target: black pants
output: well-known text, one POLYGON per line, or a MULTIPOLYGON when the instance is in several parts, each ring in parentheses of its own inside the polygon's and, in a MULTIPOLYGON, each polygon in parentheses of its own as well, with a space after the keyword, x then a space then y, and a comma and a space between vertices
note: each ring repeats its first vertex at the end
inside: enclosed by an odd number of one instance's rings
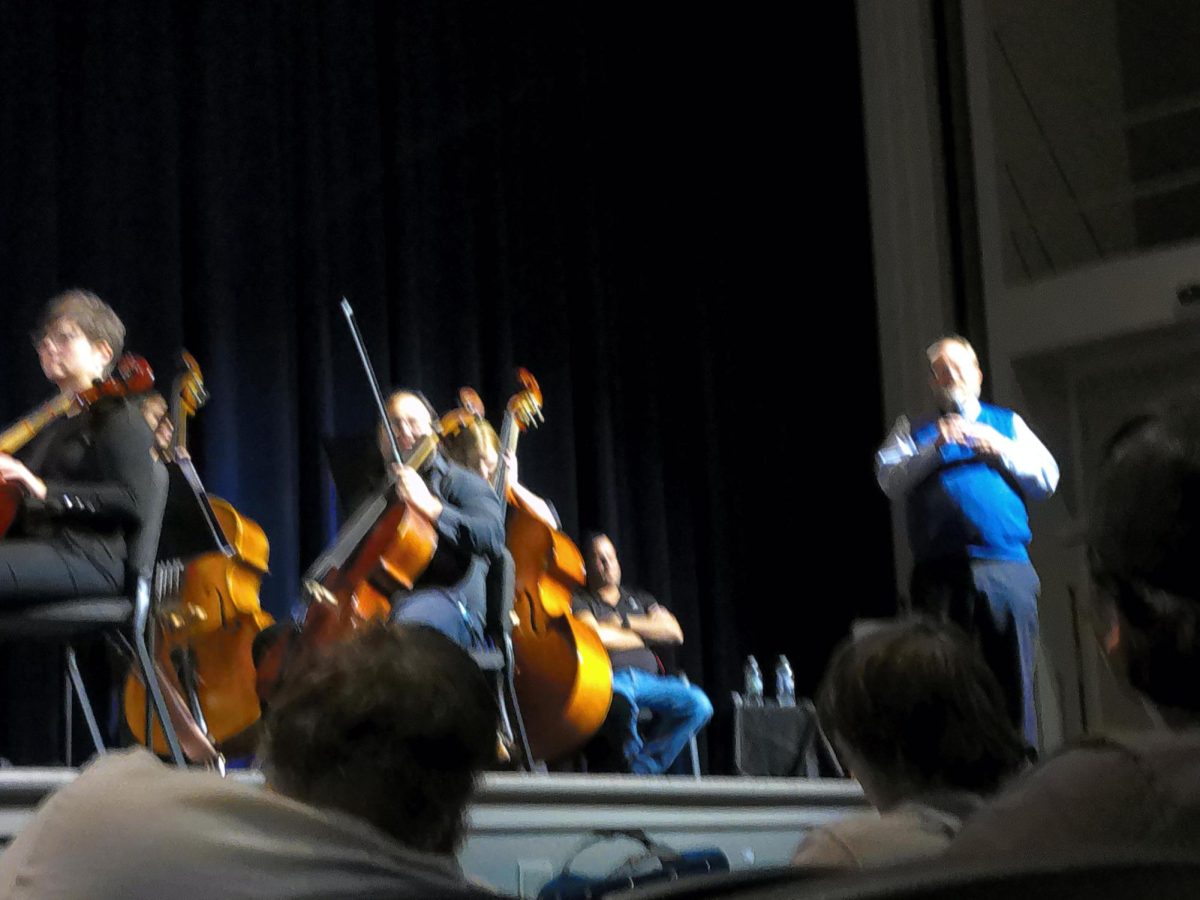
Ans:
MULTIPOLYGON (((61 764, 64 739, 62 709, 64 678, 61 648, 53 643, 11 641, 0 644, 0 756, 20 765, 61 764)), ((45 600, 122 592, 125 581, 125 564, 117 560, 106 568, 62 545, 26 539, 0 540, 0 611, 13 611, 45 600)), ((102 730, 106 727, 103 701, 113 683, 109 659, 103 641, 75 644, 88 693, 96 704, 102 730)), ((91 753, 90 741, 75 709, 76 723, 73 733, 73 759, 77 763, 91 753)))
POLYGON ((0 609, 12 609, 46 600, 88 595, 122 593, 125 579, 125 561, 113 560, 106 566, 63 545, 38 540, 12 539, 0 541, 0 609))
POLYGON ((956 624, 974 638, 1004 692, 1010 718, 1031 745, 1036 746, 1037 735, 1033 685, 1035 653, 1038 630, 1038 598, 1040 583, 1032 566, 1026 561, 987 560, 976 559, 920 563, 913 569, 911 595, 914 611, 956 624))

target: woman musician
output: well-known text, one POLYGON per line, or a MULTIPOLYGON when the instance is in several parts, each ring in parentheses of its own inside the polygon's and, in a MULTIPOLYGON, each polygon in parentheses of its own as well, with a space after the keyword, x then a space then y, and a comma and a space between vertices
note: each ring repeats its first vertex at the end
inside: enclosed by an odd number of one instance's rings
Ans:
MULTIPOLYGON (((479 418, 470 426, 443 438, 442 443, 446 456, 454 462, 471 471, 479 473, 490 484, 500 461, 500 439, 492 425, 485 419, 479 418)), ((505 454, 506 499, 519 505, 549 528, 561 530, 561 523, 556 511, 550 503, 520 483, 518 464, 514 453, 505 454)))
MULTIPOLYGON (((15 455, 0 452, 0 485, 7 503, 16 506, 15 521, 0 544, 0 608, 11 608, 51 598, 123 591, 126 579, 126 531, 140 523, 153 494, 154 476, 151 435, 137 408, 123 398, 103 398, 80 413, 56 418, 15 455)), ((32 339, 44 374, 62 394, 78 395, 109 374, 122 350, 126 329, 114 311, 94 293, 73 288, 49 300, 32 339)))

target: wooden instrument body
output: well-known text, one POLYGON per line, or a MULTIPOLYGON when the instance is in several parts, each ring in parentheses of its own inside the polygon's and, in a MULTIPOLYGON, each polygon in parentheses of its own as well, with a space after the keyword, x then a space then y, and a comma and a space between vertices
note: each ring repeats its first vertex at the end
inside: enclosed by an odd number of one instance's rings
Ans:
POLYGON ((13 523, 19 511, 23 498, 23 492, 18 485, 2 484, 0 488, 0 536, 5 535, 13 523))
MULTIPOLYGON (((187 563, 177 594, 159 598, 157 655, 163 675, 186 697, 194 693, 200 719, 212 740, 219 745, 234 739, 256 723, 261 715, 251 648, 256 635, 275 620, 260 608, 259 595, 262 579, 267 573, 269 545, 262 528, 221 498, 209 496, 208 501, 227 541, 234 550, 232 557, 220 552, 203 553, 187 563), (179 676, 187 671, 192 683, 187 686, 179 676)), ((126 679, 124 698, 127 723, 136 740, 145 743, 144 707, 145 693, 141 681, 132 675, 126 679)), ((160 725, 155 724, 152 748, 160 754, 168 751, 160 725)))
POLYGON ((392 593, 402 589, 411 589, 432 559, 437 547, 437 533, 431 522, 406 504, 394 499, 344 567, 332 569, 320 583, 322 590, 316 592, 305 617, 303 645, 321 646, 341 639, 367 622, 390 615, 392 593))
MULTIPOLYGON (((398 590, 412 588, 432 560, 437 547, 437 531, 430 521, 410 506, 398 500, 391 485, 386 505, 360 539, 352 540, 360 510, 343 529, 329 553, 341 561, 304 581, 309 600, 302 626, 281 636, 265 651, 257 666, 257 692, 262 701, 268 703, 289 668, 307 655, 345 639, 368 622, 387 618, 391 610, 391 596, 398 590)), ((424 439, 414 461, 419 465, 426 460, 436 446, 436 436, 424 439)))
POLYGON ((511 506, 506 541, 515 563, 515 608, 518 620, 512 635, 516 663, 515 682, 530 747, 536 758, 551 761, 577 750, 601 727, 612 700, 612 669, 608 654, 595 630, 571 615, 571 595, 585 583, 583 558, 567 536, 550 528, 518 506, 511 506))
MULTIPOLYGON (((259 597, 263 577, 269 573, 269 543, 262 528, 221 498, 206 494, 185 450, 188 419, 208 398, 197 363, 186 351, 181 355, 184 370, 174 386, 171 404, 175 436, 169 452, 202 503, 206 504, 230 551, 202 553, 189 561, 178 579, 159 579, 156 615, 158 642, 156 656, 161 678, 188 700, 193 715, 213 743, 225 744, 246 733, 261 717, 252 647, 255 637, 275 620, 262 610, 259 597)), ((132 672, 125 683, 124 700, 127 723, 136 740, 145 743, 145 686, 132 672)), ((168 752, 161 725, 155 724, 151 747, 158 753, 168 752)))
MULTIPOLYGON (((514 562, 515 587, 514 610, 518 619, 512 634, 515 663, 514 680, 530 749, 536 759, 554 761, 578 749, 599 729, 606 716, 612 700, 612 668, 608 654, 595 630, 574 618, 570 605, 574 592, 585 585, 585 566, 577 546, 564 534, 525 506, 517 492, 508 489, 508 457, 514 457, 520 433, 542 421, 542 394, 534 376, 522 368, 517 373, 523 389, 509 399, 499 436, 499 460, 492 478, 493 489, 508 500, 506 543, 514 562)), ((466 387, 459 392, 463 405, 476 421, 482 421, 483 409, 477 393, 466 387)))

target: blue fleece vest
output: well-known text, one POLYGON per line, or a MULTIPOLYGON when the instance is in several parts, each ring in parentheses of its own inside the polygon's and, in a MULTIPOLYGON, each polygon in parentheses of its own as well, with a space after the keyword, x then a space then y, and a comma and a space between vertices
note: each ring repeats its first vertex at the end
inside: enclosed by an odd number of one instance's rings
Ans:
MULTIPOLYGON (((1027 547, 1031 538, 1026 505, 1017 483, 997 463, 987 464, 966 446, 946 444, 939 448, 941 462, 934 472, 911 491, 907 504, 907 517, 910 542, 916 562, 963 558, 1028 561, 1027 547)), ((983 403, 977 421, 990 426, 1006 437, 1014 439, 1013 413, 1009 410, 983 403)), ((919 450, 935 442, 938 434, 937 421, 932 419, 914 430, 913 438, 919 450)))

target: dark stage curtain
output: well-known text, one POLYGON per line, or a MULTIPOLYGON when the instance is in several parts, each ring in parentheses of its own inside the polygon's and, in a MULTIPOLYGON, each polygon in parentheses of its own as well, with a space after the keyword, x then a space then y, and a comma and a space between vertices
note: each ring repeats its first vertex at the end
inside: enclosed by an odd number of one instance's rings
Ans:
MULTIPOLYGON (((612 534, 631 584, 644 585, 677 612, 688 638, 679 660, 723 707, 747 653, 791 656, 801 691, 814 686, 830 649, 854 616, 889 609, 893 590, 886 504, 873 483, 870 458, 882 428, 853 7, 837 3, 795 11, 575 2, 177 2, 33 3, 2 0, 0 7, 0 336, 0 418, 10 420, 47 394, 27 338, 41 304, 58 288, 85 285, 113 303, 130 327, 129 347, 146 355, 167 383, 180 345, 198 357, 213 397, 193 427, 193 453, 210 489, 262 524, 272 543, 263 604, 278 617, 292 610, 301 572, 333 534, 337 515, 321 440, 369 430, 373 412, 336 300, 352 299, 382 381, 419 387, 444 409, 462 384, 475 385, 497 418, 521 364, 535 372, 546 394, 546 424, 521 442, 522 480, 555 502, 571 535, 596 527, 612 534)), ((5 754, 22 761, 36 753, 28 681, 54 665, 40 650, 3 649, 5 754)))

